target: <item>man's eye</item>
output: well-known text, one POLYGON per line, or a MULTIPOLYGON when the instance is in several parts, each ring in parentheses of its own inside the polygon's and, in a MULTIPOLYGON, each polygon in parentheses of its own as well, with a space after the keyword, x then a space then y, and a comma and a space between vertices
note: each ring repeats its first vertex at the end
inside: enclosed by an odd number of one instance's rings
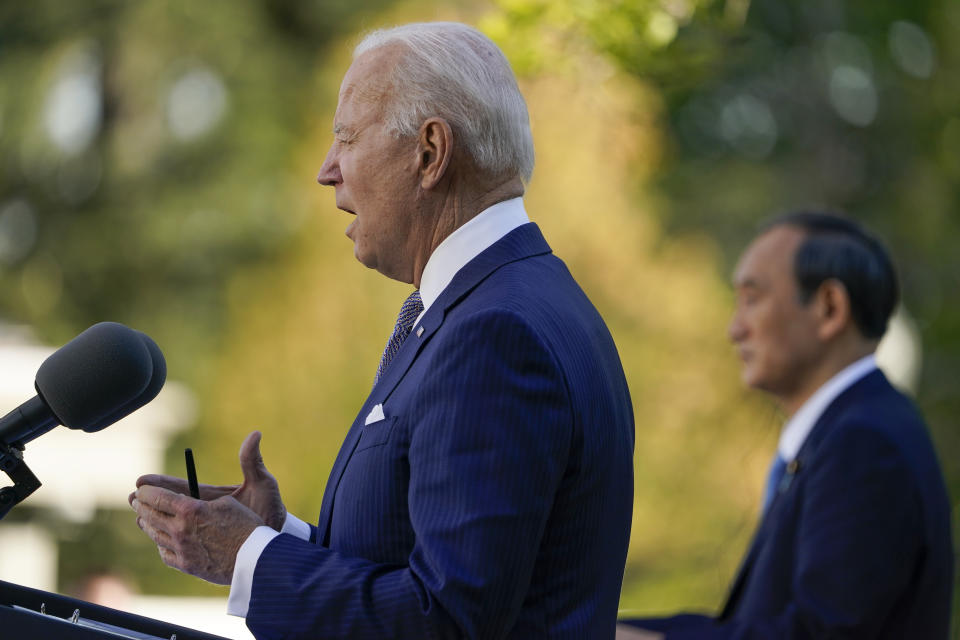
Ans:
POLYGON ((757 292, 753 291, 745 291, 737 294, 736 298, 738 303, 744 305, 748 305, 752 304, 756 302, 758 298, 757 292))

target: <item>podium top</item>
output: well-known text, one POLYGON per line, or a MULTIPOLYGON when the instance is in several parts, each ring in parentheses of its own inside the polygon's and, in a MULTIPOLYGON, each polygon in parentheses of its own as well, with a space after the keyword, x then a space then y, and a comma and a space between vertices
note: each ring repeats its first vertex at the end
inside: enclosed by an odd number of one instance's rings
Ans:
POLYGON ((53 637, 65 640, 229 640, 222 637, 57 594, 0 581, 0 627, 7 633, 20 632, 12 637, 53 637))

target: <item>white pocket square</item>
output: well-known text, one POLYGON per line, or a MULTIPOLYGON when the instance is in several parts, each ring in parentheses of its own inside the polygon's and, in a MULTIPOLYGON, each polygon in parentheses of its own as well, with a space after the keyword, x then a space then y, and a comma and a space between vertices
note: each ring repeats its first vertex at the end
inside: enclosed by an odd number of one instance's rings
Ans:
POLYGON ((376 404, 366 417, 364 424, 365 426, 375 422, 381 421, 385 419, 382 404, 376 404))

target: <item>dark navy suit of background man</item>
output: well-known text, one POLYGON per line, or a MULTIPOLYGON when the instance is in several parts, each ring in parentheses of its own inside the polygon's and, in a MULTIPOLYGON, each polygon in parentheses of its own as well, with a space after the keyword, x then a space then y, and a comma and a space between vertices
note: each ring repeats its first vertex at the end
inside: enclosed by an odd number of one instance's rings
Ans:
POLYGON ((186 497, 183 482, 166 476, 143 476, 131 498, 140 526, 152 537, 167 565, 231 587, 231 612, 245 616, 256 638, 429 638, 612 639, 632 516, 633 410, 618 354, 604 322, 526 214, 520 198, 534 162, 526 109, 506 60, 492 42, 464 25, 432 24, 374 33, 359 46, 341 88, 332 145, 317 179, 336 188, 337 206, 355 216, 346 231, 362 264, 419 288, 406 303, 375 385, 346 436, 324 493, 318 526, 304 525, 285 512, 274 480, 259 458, 259 433, 250 434, 240 450, 244 485, 223 488, 205 487, 196 501, 186 497))
MULTIPOLYGON (((954 563, 950 527, 950 507, 940 467, 924 423, 911 401, 892 387, 874 361, 873 352, 898 299, 894 270, 882 246, 850 220, 828 214, 796 213, 779 218, 747 249, 736 270, 737 309, 729 331, 741 354, 744 381, 777 397, 789 417, 780 442, 760 523, 720 616, 682 615, 664 619, 630 621, 637 627, 661 632, 669 639, 900 639, 947 640, 949 626, 954 563)), ((619 637, 663 637, 656 635, 632 635, 624 628, 619 637)))

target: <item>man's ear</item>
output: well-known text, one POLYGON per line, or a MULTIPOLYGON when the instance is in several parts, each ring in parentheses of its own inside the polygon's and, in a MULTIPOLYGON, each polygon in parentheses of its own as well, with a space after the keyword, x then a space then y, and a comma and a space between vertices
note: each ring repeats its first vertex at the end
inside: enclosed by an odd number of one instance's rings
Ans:
POLYGON ((847 329, 853 322, 849 293, 844 285, 837 279, 828 279, 822 283, 815 294, 813 302, 818 322, 818 336, 825 341, 832 339, 847 329))
POLYGON ((426 120, 422 125, 419 132, 419 166, 421 178, 421 187, 426 190, 434 188, 441 180, 445 174, 452 157, 454 148, 453 134, 450 125, 443 119, 434 117, 426 120))

